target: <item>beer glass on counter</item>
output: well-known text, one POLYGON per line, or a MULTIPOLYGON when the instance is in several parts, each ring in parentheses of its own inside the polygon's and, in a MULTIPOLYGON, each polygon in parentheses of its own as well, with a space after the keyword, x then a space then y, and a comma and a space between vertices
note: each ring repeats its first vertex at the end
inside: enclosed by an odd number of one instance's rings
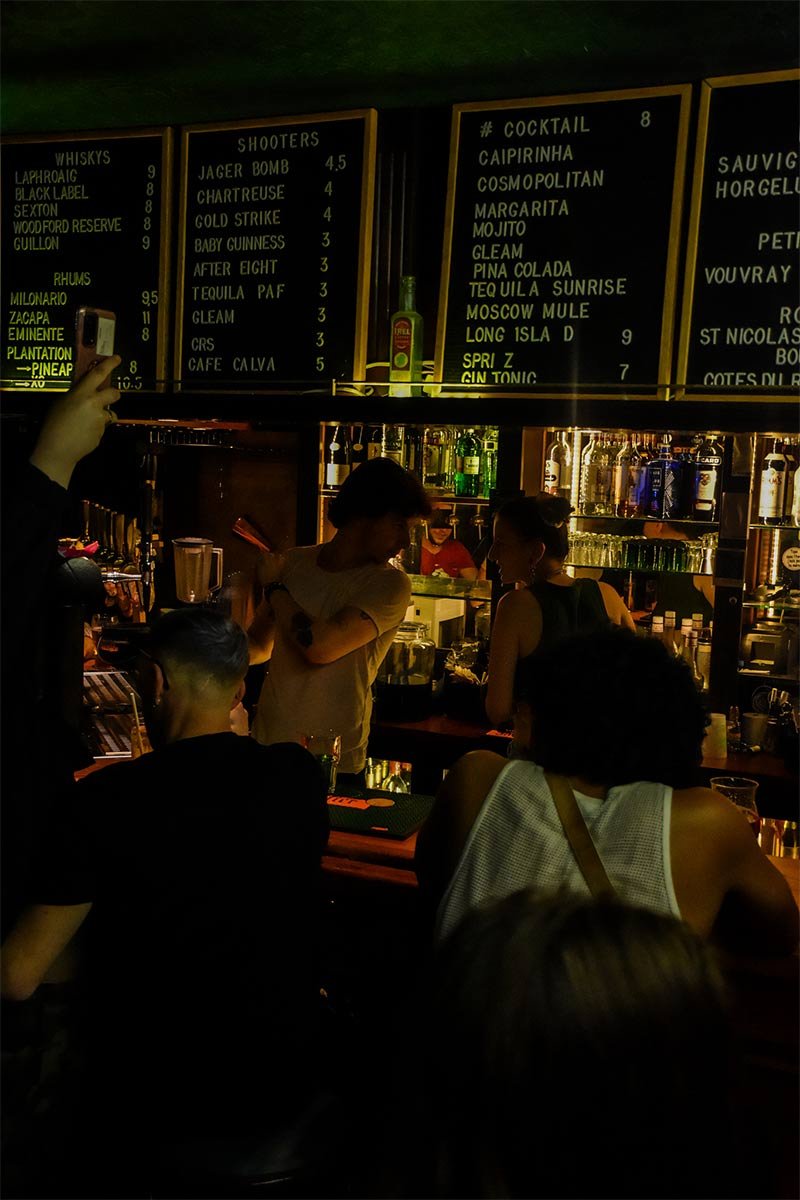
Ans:
POLYGON ((746 777, 732 776, 717 776, 710 779, 710 787, 730 799, 740 810, 748 821, 754 836, 758 837, 761 826, 761 818, 756 805, 755 797, 759 782, 746 777))

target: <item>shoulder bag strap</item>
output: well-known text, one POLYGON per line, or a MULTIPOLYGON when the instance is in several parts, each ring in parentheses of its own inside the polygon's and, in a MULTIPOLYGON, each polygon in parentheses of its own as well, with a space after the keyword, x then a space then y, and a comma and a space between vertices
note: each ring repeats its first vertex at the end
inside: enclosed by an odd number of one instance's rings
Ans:
POLYGON ((552 795, 559 818, 575 859, 592 895, 614 895, 615 891, 592 839, 569 782, 563 775, 545 773, 545 778, 552 795))

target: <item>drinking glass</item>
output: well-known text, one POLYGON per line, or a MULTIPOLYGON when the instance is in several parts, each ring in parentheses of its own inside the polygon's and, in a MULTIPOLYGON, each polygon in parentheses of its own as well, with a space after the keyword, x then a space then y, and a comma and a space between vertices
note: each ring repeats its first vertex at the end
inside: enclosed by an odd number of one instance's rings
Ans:
POLYGON ((341 742, 340 735, 331 730, 325 730, 301 735, 300 742, 317 760, 323 772, 327 785, 328 795, 335 793, 337 770, 341 752, 341 742))
POLYGON ((710 783, 711 788, 730 799, 740 810, 748 821, 754 836, 758 837, 761 826, 761 819, 756 804, 755 798, 759 782, 746 777, 732 776, 712 777, 710 783))

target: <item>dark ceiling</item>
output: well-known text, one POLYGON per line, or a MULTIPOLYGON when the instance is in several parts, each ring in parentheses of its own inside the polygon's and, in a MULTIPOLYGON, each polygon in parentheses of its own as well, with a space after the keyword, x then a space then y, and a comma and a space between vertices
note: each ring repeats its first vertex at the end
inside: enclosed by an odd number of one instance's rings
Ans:
POLYGON ((463 100, 527 96, 698 80, 711 75, 747 73, 798 65, 800 5, 793 0, 618 0, 610 3, 575 0, 269 0, 59 0, 7 0, 1 5, 3 130, 6 134, 162 124, 373 106, 384 109, 444 105, 463 100))

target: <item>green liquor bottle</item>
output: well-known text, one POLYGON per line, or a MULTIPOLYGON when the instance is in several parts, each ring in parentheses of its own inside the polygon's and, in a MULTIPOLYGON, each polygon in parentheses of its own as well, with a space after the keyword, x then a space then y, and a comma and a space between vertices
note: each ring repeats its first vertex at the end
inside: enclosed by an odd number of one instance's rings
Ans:
POLYGON ((403 397, 421 394, 423 324, 422 316, 415 310, 415 277, 404 275, 401 279, 400 298, 400 309, 391 317, 389 378, 391 385, 389 395, 403 397))
POLYGON ((462 429, 456 442, 455 449, 455 458, 453 478, 453 491, 456 496, 475 497, 479 495, 480 485, 481 445, 473 429, 462 429))

